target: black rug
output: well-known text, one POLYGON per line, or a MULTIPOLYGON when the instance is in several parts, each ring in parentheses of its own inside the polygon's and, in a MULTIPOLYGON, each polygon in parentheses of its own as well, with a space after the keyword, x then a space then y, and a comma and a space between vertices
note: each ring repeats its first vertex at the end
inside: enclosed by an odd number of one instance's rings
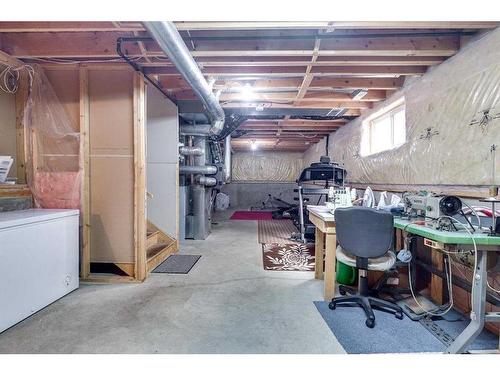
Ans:
POLYGON ((172 254, 168 258, 155 268, 152 272, 156 273, 187 274, 189 272, 201 257, 201 255, 190 255, 172 254))

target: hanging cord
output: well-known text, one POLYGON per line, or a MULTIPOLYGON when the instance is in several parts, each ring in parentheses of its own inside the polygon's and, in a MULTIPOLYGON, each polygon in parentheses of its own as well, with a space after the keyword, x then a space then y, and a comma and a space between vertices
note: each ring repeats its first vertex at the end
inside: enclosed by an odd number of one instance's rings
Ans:
POLYGON ((34 68, 30 65, 22 65, 18 67, 8 66, 0 73, 0 90, 6 93, 11 94, 15 94, 19 88, 20 72, 25 69, 28 73, 29 79, 29 85, 31 89, 34 75, 34 68))

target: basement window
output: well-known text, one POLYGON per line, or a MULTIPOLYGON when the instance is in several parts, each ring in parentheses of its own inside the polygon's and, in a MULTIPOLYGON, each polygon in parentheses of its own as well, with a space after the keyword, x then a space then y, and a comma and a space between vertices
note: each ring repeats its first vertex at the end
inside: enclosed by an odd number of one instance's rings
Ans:
POLYGON ((404 97, 374 114, 363 121, 361 143, 361 156, 366 156, 371 155, 396 148, 405 143, 406 139, 406 131, 405 110, 404 97))

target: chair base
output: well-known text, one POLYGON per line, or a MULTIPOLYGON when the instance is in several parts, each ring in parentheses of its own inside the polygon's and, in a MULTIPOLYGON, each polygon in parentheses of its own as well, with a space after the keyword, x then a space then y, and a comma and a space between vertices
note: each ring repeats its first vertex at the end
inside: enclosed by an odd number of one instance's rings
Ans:
POLYGON ((369 328, 373 328, 375 325, 375 316, 373 312, 373 308, 386 312, 393 313, 397 319, 403 319, 403 311, 401 307, 394 303, 372 296, 368 295, 368 291, 364 288, 361 288, 362 290, 360 294, 355 294, 354 288, 353 288, 342 285, 338 288, 342 296, 334 298, 332 300, 329 304, 329 309, 334 310, 337 305, 354 303, 363 308, 364 311, 367 318, 365 323, 369 328), (352 295, 345 295, 348 293, 352 295))

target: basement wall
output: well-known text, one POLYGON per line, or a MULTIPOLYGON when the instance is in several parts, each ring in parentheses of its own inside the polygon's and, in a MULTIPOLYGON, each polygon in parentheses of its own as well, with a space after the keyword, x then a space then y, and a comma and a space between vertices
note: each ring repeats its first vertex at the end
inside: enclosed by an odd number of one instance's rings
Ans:
MULTIPOLYGON (((349 182, 374 185, 383 184, 409 189, 419 185, 446 187, 447 192, 451 189, 486 191, 486 187, 492 184, 491 175, 492 166, 490 149, 492 144, 500 145, 500 27, 470 43, 454 56, 440 65, 433 68, 422 77, 407 81, 404 87, 384 102, 331 134, 329 151, 333 161, 345 165, 349 182), (404 96, 406 105, 407 142, 398 148, 366 157, 359 156, 363 119, 404 96), (483 127, 469 124, 473 121, 481 121, 483 110, 489 110, 491 116, 498 116, 483 127), (439 133, 428 139, 422 139, 428 128, 439 133)), ((303 155, 305 165, 317 160, 324 152, 324 139, 319 144, 311 146, 303 155)), ((500 149, 496 154, 497 170, 500 163, 500 149)), ((496 173, 495 183, 500 185, 500 173, 496 173)))
POLYGON ((9 177, 15 178, 17 175, 16 169, 17 171, 16 161, 17 157, 16 134, 16 123, 15 100, 15 95, 6 93, 0 90, 0 156, 10 156, 14 158, 14 162, 9 173, 9 177))
POLYGON ((263 202, 267 199, 268 194, 288 202, 293 203, 293 198, 297 195, 293 191, 296 187, 296 181, 303 167, 302 153, 298 152, 287 152, 258 151, 254 152, 237 152, 232 155, 232 181, 222 187, 221 191, 229 195, 230 199, 231 208, 248 209, 252 207, 261 207, 263 202))

